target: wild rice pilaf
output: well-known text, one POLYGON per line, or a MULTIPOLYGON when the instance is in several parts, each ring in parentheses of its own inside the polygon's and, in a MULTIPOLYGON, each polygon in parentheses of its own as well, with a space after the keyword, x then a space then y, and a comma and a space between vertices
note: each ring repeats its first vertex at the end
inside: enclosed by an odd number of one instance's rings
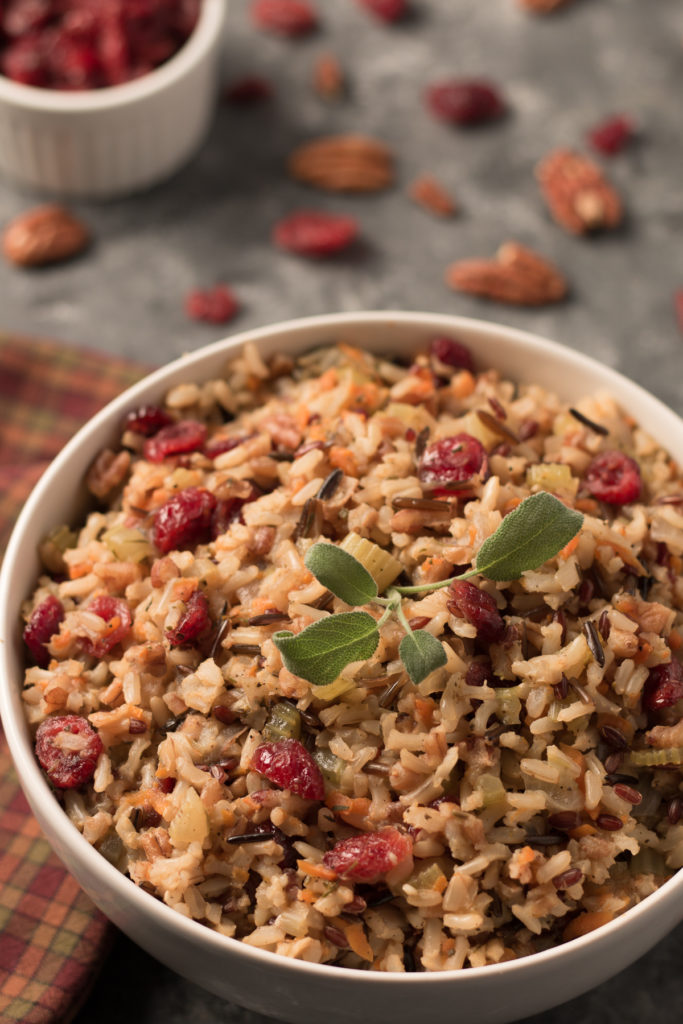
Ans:
POLYGON ((460 969, 521 957, 586 933, 634 906, 683 865, 683 671, 677 658, 683 641, 683 482, 672 459, 605 394, 577 399, 575 410, 537 386, 518 387, 488 367, 475 373, 466 348, 440 337, 408 367, 338 344, 293 360, 281 355, 265 361, 248 345, 219 380, 175 386, 163 407, 131 410, 117 448, 100 454, 87 478, 98 507, 77 530, 58 526, 40 547, 46 571, 23 611, 32 666, 26 671, 24 696, 41 763, 73 824, 113 865, 178 912, 259 948, 310 961, 385 971, 460 969), (320 538, 344 546, 403 585, 439 582, 467 570, 483 543, 525 496, 547 490, 585 516, 578 536, 541 567, 502 584, 483 577, 405 598, 403 608, 412 629, 426 629, 441 642, 447 663, 415 685, 397 655, 405 630, 396 618, 386 621, 375 655, 349 665, 332 685, 316 686, 286 669, 273 637, 350 609, 307 570, 303 556, 320 538))

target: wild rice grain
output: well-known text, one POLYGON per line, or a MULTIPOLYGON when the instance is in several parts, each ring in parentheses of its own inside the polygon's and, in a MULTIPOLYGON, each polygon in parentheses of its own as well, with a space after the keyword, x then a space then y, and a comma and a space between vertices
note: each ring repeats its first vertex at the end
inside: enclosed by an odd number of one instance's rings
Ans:
POLYGON ((591 620, 587 620, 583 626, 583 631, 587 641, 590 650, 595 660, 600 667, 604 667, 605 663, 605 654, 598 633, 595 623, 591 620))
POLYGON ((477 409, 476 414, 482 424, 494 433, 515 445, 519 443, 519 439, 517 435, 505 425, 501 421, 486 410, 477 409))
POLYGON ((680 797, 676 797, 669 801, 667 809, 667 817, 671 825, 677 825, 683 815, 683 799, 680 797))
POLYGON ((596 825, 601 829, 607 831, 617 831, 623 828, 623 823, 620 818, 619 818, 614 815, 604 813, 599 815, 596 819, 596 825))
POLYGON ((618 783, 613 787, 615 795, 629 803, 635 806, 639 805, 643 799, 642 794, 633 788, 622 783, 618 783))
POLYGON ((575 419, 596 433, 603 436, 609 436, 609 430, 605 427, 595 422, 573 407, 570 407, 568 411, 575 419))
POLYGON ((557 890, 564 890, 582 881, 584 876, 582 870, 576 867, 567 870, 556 876, 552 880, 553 884, 557 890))
POLYGON ((338 467, 329 474, 320 487, 315 497, 321 501, 326 501, 333 497, 344 475, 343 471, 338 467))

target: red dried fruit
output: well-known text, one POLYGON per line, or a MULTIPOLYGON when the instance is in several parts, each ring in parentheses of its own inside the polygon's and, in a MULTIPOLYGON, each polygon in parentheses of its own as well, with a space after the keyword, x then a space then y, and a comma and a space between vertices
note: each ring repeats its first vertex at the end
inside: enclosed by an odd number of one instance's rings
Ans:
POLYGON ((216 506, 216 497, 210 492, 202 488, 189 487, 175 494, 160 507, 155 514, 152 536, 155 544, 163 554, 173 550, 190 549, 198 544, 209 542, 211 535, 212 514, 216 506))
POLYGON ((53 785, 61 789, 77 788, 90 780, 93 776, 98 759, 104 748, 98 733, 93 729, 85 718, 77 715, 68 715, 47 718, 39 726, 36 735, 35 749, 37 759, 53 785))
POLYGON ((589 465, 585 477, 585 484, 591 495, 599 500, 616 505, 623 505, 637 500, 641 491, 641 477, 638 462, 618 450, 608 450, 596 456, 589 465))
POLYGON ((38 605, 33 610, 23 632, 23 639, 37 665, 42 668, 47 668, 50 658, 46 645, 58 630, 60 622, 64 619, 64 610, 62 604, 55 596, 49 595, 38 605))
POLYGON ((236 435, 232 436, 216 437, 209 440, 204 446, 203 453, 209 458, 213 459, 222 454, 232 450, 240 445, 248 439, 249 435, 236 435))
POLYGON ((470 350, 463 344, 457 340, 446 336, 437 336, 430 341, 430 354, 444 364, 457 369, 463 369, 474 372, 474 365, 470 350))
POLYGON ((478 661, 474 661, 470 663, 467 669, 465 677, 465 683, 470 686, 479 687, 490 683, 493 678, 493 670, 491 661, 488 659, 478 661))
POLYGON ((418 475, 423 483, 441 485, 445 494, 459 490, 456 486, 445 486, 463 483, 478 475, 485 477, 488 471, 488 460, 486 451, 480 441, 467 433, 461 433, 433 443, 426 448, 419 462, 418 475))
POLYGON ((304 746, 296 739, 286 738, 273 742, 265 743, 257 747, 252 757, 250 767, 281 788, 288 789, 294 794, 304 798, 318 801, 324 798, 324 780, 318 766, 304 746))
POLYGON ((7 76, 25 84, 57 89, 91 89, 113 85, 139 77, 170 58, 183 44, 193 30, 199 14, 199 0, 110 0, 96 4, 91 0, 7 0, 0 7, 0 14, 4 45, 0 44, 0 65, 7 76))
POLYGON ((239 106, 246 106, 254 104, 270 99, 272 95, 272 86, 266 79, 256 76, 246 76, 229 84, 223 91, 223 98, 226 102, 239 106))
POLYGON ((207 290, 196 289, 190 292, 186 299, 185 306, 188 316, 193 319, 214 324, 223 324, 232 320, 238 311, 239 305, 234 295, 228 286, 224 284, 218 284, 207 290))
POLYGON ((199 421, 189 419, 173 423, 160 429, 154 436, 145 441, 143 448, 143 456, 150 462, 159 463, 172 456, 189 453, 201 449, 206 439, 207 427, 199 421))
POLYGON ((81 647, 89 654, 99 659, 106 657, 115 646, 126 638, 130 630, 132 619, 132 613, 126 601, 107 595, 99 595, 91 600, 84 609, 97 615, 107 623, 107 631, 100 635, 95 642, 88 637, 80 637, 81 647))
POLYGON ((356 238, 358 231, 356 221, 349 217, 320 211, 297 211, 280 220, 273 229, 273 241, 282 248, 299 255, 319 257, 330 255, 346 250, 356 238))
POLYGON ((385 22, 390 23, 397 22, 405 17, 409 9, 406 0, 358 0, 359 4, 379 19, 385 22))
POLYGON ((468 126, 486 122, 500 117, 505 110, 505 105, 499 92, 490 82, 479 80, 451 80, 430 86, 426 93, 426 101, 433 114, 438 118, 450 123, 468 126))
POLYGON ((129 412, 126 416, 123 423, 123 430, 131 431, 149 437, 173 423, 172 417, 161 408, 151 405, 145 405, 129 412))
POLYGON ((364 833, 342 840, 324 854, 323 861, 324 866, 334 871, 343 879, 369 884, 380 881, 400 864, 412 857, 412 841, 408 836, 391 827, 386 827, 376 832, 364 833))
POLYGON ((165 635, 172 647, 187 645, 193 644, 211 625, 211 621, 208 602, 203 592, 197 590, 191 596, 187 602, 185 611, 175 628, 167 630, 165 635))
POLYGON ((289 37, 301 36, 309 33, 317 27, 317 15, 315 9, 305 0, 253 0, 251 7, 251 18, 259 28, 289 37))
POLYGON ((621 152, 633 137, 634 133, 632 121, 621 115, 610 118, 593 128, 588 134, 589 141, 595 149, 605 155, 611 156, 621 152))
POLYGON ((683 698, 683 666, 676 659, 671 662, 653 667, 650 671, 643 689, 642 705, 646 710, 655 711, 673 706, 683 698))
POLYGON ((456 580, 449 586, 447 605, 449 612, 455 616, 464 618, 477 628, 477 637, 486 644, 499 642, 503 637, 505 630, 504 622, 493 597, 468 581, 462 580, 456 580))
POLYGON ((242 510, 245 504, 255 500, 259 497, 261 492, 254 485, 247 497, 231 497, 218 501, 211 520, 211 538, 215 539, 225 533, 233 523, 237 521, 244 522, 242 515, 242 510))

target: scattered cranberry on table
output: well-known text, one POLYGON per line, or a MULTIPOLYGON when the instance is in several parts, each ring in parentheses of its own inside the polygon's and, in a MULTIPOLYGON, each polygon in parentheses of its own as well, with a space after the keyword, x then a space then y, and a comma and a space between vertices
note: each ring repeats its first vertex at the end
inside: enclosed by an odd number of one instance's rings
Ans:
POLYGON ((331 255, 346 250, 356 239, 358 231, 356 222, 351 217, 319 211, 298 211, 287 216, 279 221, 273 229, 273 240, 279 247, 299 255, 317 257, 331 255))
POLYGON ((313 31, 317 26, 318 21, 315 9, 307 0, 253 0, 251 7, 251 17, 257 27, 287 37, 294 37, 306 35, 313 31))
POLYGON ((359 4, 380 20, 389 23, 400 21, 407 15, 409 9, 407 0, 358 0, 359 4))
POLYGON ((239 303, 227 285, 223 284, 218 284, 208 290, 197 289, 190 292, 186 299, 185 308, 188 316, 193 319, 215 324, 223 324, 231 321, 239 310, 239 303))
POLYGON ((119 84, 141 77, 169 59, 182 47, 194 29, 199 13, 201 0, 84 0, 6 0, 0 7, 0 71, 10 79, 23 84, 57 90, 90 90, 119 84))
POLYGON ((634 130, 631 121, 622 115, 618 115, 610 118, 596 126, 587 134, 591 144, 595 149, 604 155, 611 156, 620 153, 634 136, 634 130))
POLYGON ((491 82, 480 80, 466 80, 454 79, 432 85, 426 92, 426 102, 431 111, 438 119, 463 126, 471 126, 499 118, 505 112, 505 104, 499 91, 491 82))

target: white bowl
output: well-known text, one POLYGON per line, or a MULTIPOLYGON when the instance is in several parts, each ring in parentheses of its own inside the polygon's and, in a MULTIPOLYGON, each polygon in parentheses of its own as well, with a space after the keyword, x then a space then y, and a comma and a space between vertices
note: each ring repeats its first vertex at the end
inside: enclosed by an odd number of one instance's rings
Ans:
POLYGON ((218 58, 224 23, 227 0, 203 0, 197 25, 188 40, 172 58, 153 71, 134 81, 100 89, 67 92, 27 86, 0 75, 0 171, 22 186, 63 196, 105 199, 146 188, 171 175, 189 159, 201 143, 209 125, 215 94, 218 58))
POLYGON ((77 434, 50 466, 26 503, 8 546, 0 582, 0 711, 20 779, 35 814, 54 849, 94 901, 117 926, 158 959, 211 992, 265 1014, 301 1024, 323 1018, 330 1024, 369 1020, 376 1024, 441 1024, 455 1016, 459 1024, 499 1024, 546 1009, 590 989, 641 956, 683 919, 683 870, 632 910, 600 929, 567 944, 519 960, 486 967, 432 974, 383 974, 306 963, 278 956, 229 939, 177 913, 120 875, 76 830, 55 800, 35 759, 20 696, 24 668, 18 603, 33 590, 39 570, 37 543, 54 524, 72 519, 81 495, 77 486, 96 453, 118 436, 123 413, 143 403, 159 401, 168 389, 179 382, 212 378, 247 340, 256 343, 264 353, 295 353, 339 338, 395 355, 415 351, 437 333, 455 335, 471 347, 479 366, 493 365, 515 379, 534 381, 572 400, 596 389, 606 389, 679 460, 683 461, 683 421, 656 399, 614 371, 582 355, 532 335, 493 324, 444 315, 382 312, 319 316, 244 333, 197 351, 154 373, 112 402, 77 434))

